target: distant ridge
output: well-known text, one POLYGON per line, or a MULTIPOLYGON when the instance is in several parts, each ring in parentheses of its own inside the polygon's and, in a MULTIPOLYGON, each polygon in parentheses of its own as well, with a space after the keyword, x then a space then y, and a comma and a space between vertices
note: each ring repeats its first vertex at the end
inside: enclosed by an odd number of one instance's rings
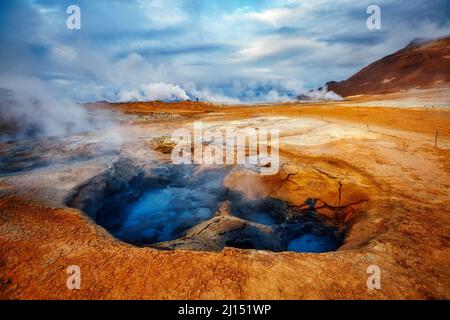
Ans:
POLYGON ((437 39, 425 39, 417 38, 410 42, 406 47, 371 64, 360 71, 348 79, 340 82, 332 81, 327 83, 328 90, 332 91, 343 97, 362 94, 366 94, 389 93, 419 87, 428 87, 444 83, 450 84, 450 36, 437 39))

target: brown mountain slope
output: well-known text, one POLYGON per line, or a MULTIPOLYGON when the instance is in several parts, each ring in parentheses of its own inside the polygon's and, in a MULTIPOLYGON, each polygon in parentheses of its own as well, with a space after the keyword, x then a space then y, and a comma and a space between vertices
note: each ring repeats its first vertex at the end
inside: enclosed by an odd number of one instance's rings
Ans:
POLYGON ((344 97, 361 94, 369 94, 395 92, 401 90, 419 87, 426 87, 441 83, 450 83, 450 36, 434 40, 414 40, 409 45, 395 53, 385 57, 369 65, 345 81, 327 83, 329 89, 344 97))

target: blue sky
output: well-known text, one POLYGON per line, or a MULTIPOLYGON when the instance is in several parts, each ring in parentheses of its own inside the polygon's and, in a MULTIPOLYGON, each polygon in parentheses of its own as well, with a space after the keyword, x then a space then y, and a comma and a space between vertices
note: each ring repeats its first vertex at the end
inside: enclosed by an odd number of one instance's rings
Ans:
POLYGON ((450 0, 389 1, 385 0, 317 0, 313 1, 299 0, 226 0, 122 0, 22 0, 0 2, 0 63, 1 83, 19 82, 24 78, 32 78, 56 94, 80 101, 105 100, 140 100, 170 98, 198 97, 203 100, 236 102, 241 101, 271 101, 284 100, 307 89, 318 87, 328 81, 345 79, 369 63, 401 48, 416 37, 432 38, 450 34, 450 0), (67 30, 66 25, 66 7, 73 4, 81 7, 82 30, 67 30), (367 8, 371 4, 380 5, 382 15, 382 30, 367 30, 367 8))

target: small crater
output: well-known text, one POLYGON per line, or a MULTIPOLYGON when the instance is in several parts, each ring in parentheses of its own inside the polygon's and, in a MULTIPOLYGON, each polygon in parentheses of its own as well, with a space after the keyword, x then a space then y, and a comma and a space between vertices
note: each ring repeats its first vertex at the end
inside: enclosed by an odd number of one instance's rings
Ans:
POLYGON ((278 252, 286 251, 303 252, 325 252, 338 250, 343 240, 342 232, 333 221, 322 218, 313 209, 306 211, 297 209, 282 201, 270 198, 251 200, 239 192, 232 191, 224 187, 223 181, 233 168, 229 167, 205 169, 192 165, 167 165, 154 168, 144 168, 127 159, 120 159, 111 169, 99 176, 93 178, 85 184, 77 188, 67 201, 69 206, 77 208, 85 212, 118 239, 137 246, 148 246, 161 249, 176 249, 210 251, 221 251, 226 246, 245 249, 268 250, 278 252))

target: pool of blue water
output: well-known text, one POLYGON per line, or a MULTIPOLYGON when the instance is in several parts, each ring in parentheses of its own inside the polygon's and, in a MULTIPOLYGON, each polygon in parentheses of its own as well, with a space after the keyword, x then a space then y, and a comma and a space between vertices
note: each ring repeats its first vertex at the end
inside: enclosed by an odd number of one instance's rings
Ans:
POLYGON ((243 228, 228 230, 217 234, 215 239, 224 239, 225 246, 248 249, 318 253, 338 250, 341 243, 340 233, 333 227, 324 224, 314 211, 292 213, 292 208, 285 202, 273 198, 251 200, 239 193, 228 190, 224 185, 223 180, 230 170, 207 170, 199 172, 190 167, 175 167, 171 168, 163 168, 146 188, 137 190, 139 197, 121 198, 121 194, 113 195, 117 200, 117 207, 102 211, 97 217, 97 222, 109 230, 112 235, 125 242, 140 246, 156 245, 185 237, 187 231, 201 223, 213 218, 220 206, 227 200, 230 204, 230 214, 249 223, 243 228))
POLYGON ((305 234, 293 240, 288 244, 287 249, 289 251, 297 252, 302 253, 321 253, 326 252, 335 251, 340 247, 339 243, 336 238, 332 235, 323 235, 309 234, 305 234))
MULTIPOLYGON (((222 199, 216 185, 210 181, 204 185, 186 187, 180 186, 167 186, 163 188, 151 189, 144 193, 138 200, 123 207, 121 211, 124 218, 122 225, 112 233, 117 237, 126 242, 138 244, 150 244, 164 242, 182 238, 186 231, 200 223, 213 217, 222 199)), ((312 215, 300 219, 295 223, 290 222, 286 228, 276 217, 279 211, 276 215, 268 205, 257 206, 253 203, 247 207, 242 207, 239 211, 239 218, 274 228, 274 236, 280 238, 285 244, 285 251, 309 253, 318 253, 334 251, 339 248, 340 242, 336 236, 329 227, 321 227, 320 222, 315 220, 312 215), (311 230, 320 230, 315 233, 311 230)), ((258 243, 252 243, 252 239, 242 239, 238 237, 229 245, 243 248, 243 242, 246 248, 258 248, 258 243)), ((238 205, 244 203, 239 201, 238 205)))
POLYGON ((276 224, 276 219, 274 219, 271 215, 271 214, 263 212, 253 212, 255 213, 250 213, 247 215, 247 219, 253 222, 259 223, 264 225, 271 226, 275 224, 276 224))
POLYGON ((147 192, 139 199, 123 208, 122 214, 126 217, 122 226, 115 232, 115 236, 124 241, 131 242, 148 242, 152 243, 168 241, 175 239, 182 236, 183 232, 199 223, 208 219, 213 215, 218 206, 211 205, 211 197, 215 196, 207 193, 199 193, 196 189, 181 187, 167 187, 165 188, 152 190, 147 192))

